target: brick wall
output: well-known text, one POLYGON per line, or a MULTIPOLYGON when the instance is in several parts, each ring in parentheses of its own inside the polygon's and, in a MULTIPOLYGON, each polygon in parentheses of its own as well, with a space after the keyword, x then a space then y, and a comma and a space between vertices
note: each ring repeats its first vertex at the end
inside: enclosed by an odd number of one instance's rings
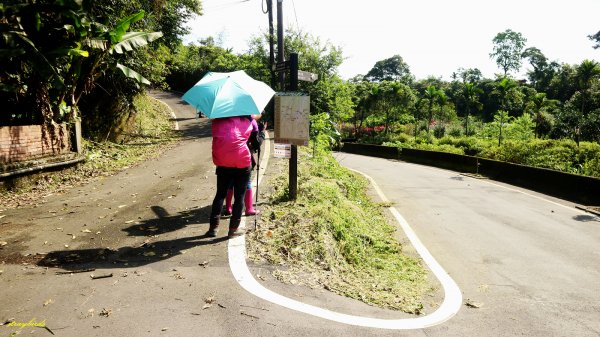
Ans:
POLYGON ((6 126, 0 127, 0 164, 6 164, 24 161, 71 152, 68 129, 65 124, 55 124, 54 129, 56 136, 54 140, 48 134, 43 138, 42 125, 13 126, 6 126))

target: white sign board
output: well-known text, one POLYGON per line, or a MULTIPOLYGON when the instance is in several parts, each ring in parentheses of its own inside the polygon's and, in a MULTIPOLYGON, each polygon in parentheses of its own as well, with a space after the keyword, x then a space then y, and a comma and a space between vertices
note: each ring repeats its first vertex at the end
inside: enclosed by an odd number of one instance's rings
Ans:
POLYGON ((274 157, 277 158, 291 158, 291 144, 285 144, 275 143, 274 146, 274 157))
POLYGON ((316 74, 304 71, 298 70, 298 80, 310 82, 312 83, 318 79, 318 75, 316 74))
POLYGON ((309 140, 310 110, 310 96, 299 93, 290 92, 286 93, 278 93, 275 97, 275 143, 281 143, 307 146, 309 140))

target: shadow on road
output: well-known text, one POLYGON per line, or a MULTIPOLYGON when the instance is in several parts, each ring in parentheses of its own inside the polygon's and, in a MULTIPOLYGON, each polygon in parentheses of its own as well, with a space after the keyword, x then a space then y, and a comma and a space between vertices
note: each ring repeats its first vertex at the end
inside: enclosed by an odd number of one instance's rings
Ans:
MULTIPOLYGON (((199 235, 160 241, 152 241, 157 235, 180 230, 191 224, 207 223, 210 206, 181 212, 172 216, 163 208, 159 206, 151 206, 157 218, 143 220, 122 230, 130 236, 144 236, 148 238, 142 243, 136 246, 127 246, 116 249, 102 248, 95 248, 55 251, 47 253, 36 265, 47 267, 56 267, 68 270, 77 270, 95 268, 113 268, 136 267, 171 258, 181 254, 186 250, 199 246, 215 244, 228 240, 226 236, 215 238, 210 238, 203 235, 199 235)), ((206 229, 202 228, 198 230, 203 234, 206 229)))
POLYGON ((586 215, 578 215, 573 217, 574 220, 582 222, 589 222, 596 221, 600 222, 600 217, 596 216, 586 215))

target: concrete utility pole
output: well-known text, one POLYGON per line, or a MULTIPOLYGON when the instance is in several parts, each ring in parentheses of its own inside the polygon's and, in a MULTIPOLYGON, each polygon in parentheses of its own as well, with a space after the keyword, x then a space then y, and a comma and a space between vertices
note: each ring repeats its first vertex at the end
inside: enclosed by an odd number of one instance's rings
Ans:
MULTIPOLYGON (((284 44, 283 21, 283 15, 282 4, 283 0, 277 0, 277 63, 283 63, 285 59, 284 58, 284 44)), ((279 73, 280 90, 283 91, 285 90, 285 74, 283 71, 279 73)))
POLYGON ((271 75, 271 88, 275 88, 276 84, 276 78, 274 68, 273 70, 275 60, 274 51, 274 38, 273 15, 273 7, 272 0, 267 0, 267 6, 269 25, 269 48, 270 46, 269 53, 270 51, 269 59, 269 63, 271 75))

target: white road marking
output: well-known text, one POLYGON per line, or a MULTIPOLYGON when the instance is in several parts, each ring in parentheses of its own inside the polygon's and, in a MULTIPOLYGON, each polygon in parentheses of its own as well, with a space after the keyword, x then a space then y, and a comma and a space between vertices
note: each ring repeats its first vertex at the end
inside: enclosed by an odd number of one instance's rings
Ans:
MULTIPOLYGON (((260 298, 293 310, 336 322, 357 326, 397 330, 420 329, 443 323, 455 315, 460 309, 462 305, 462 295, 459 287, 429 252, 419 239, 408 223, 394 207, 389 207, 390 210, 401 226, 414 247, 427 265, 440 282, 445 292, 444 301, 438 309, 429 315, 414 318, 396 319, 383 319, 343 314, 300 302, 278 294, 264 287, 254 278, 246 263, 246 256, 245 235, 228 240, 228 252, 230 267, 235 278, 241 286, 249 292, 260 298)), ((260 167, 266 168, 269 156, 269 142, 265 142, 265 155, 260 167)), ((384 202, 388 200, 373 179, 361 172, 369 179, 384 202)), ((259 172, 259 185, 263 174, 259 172)), ((240 226, 245 226, 244 218, 240 226)))

